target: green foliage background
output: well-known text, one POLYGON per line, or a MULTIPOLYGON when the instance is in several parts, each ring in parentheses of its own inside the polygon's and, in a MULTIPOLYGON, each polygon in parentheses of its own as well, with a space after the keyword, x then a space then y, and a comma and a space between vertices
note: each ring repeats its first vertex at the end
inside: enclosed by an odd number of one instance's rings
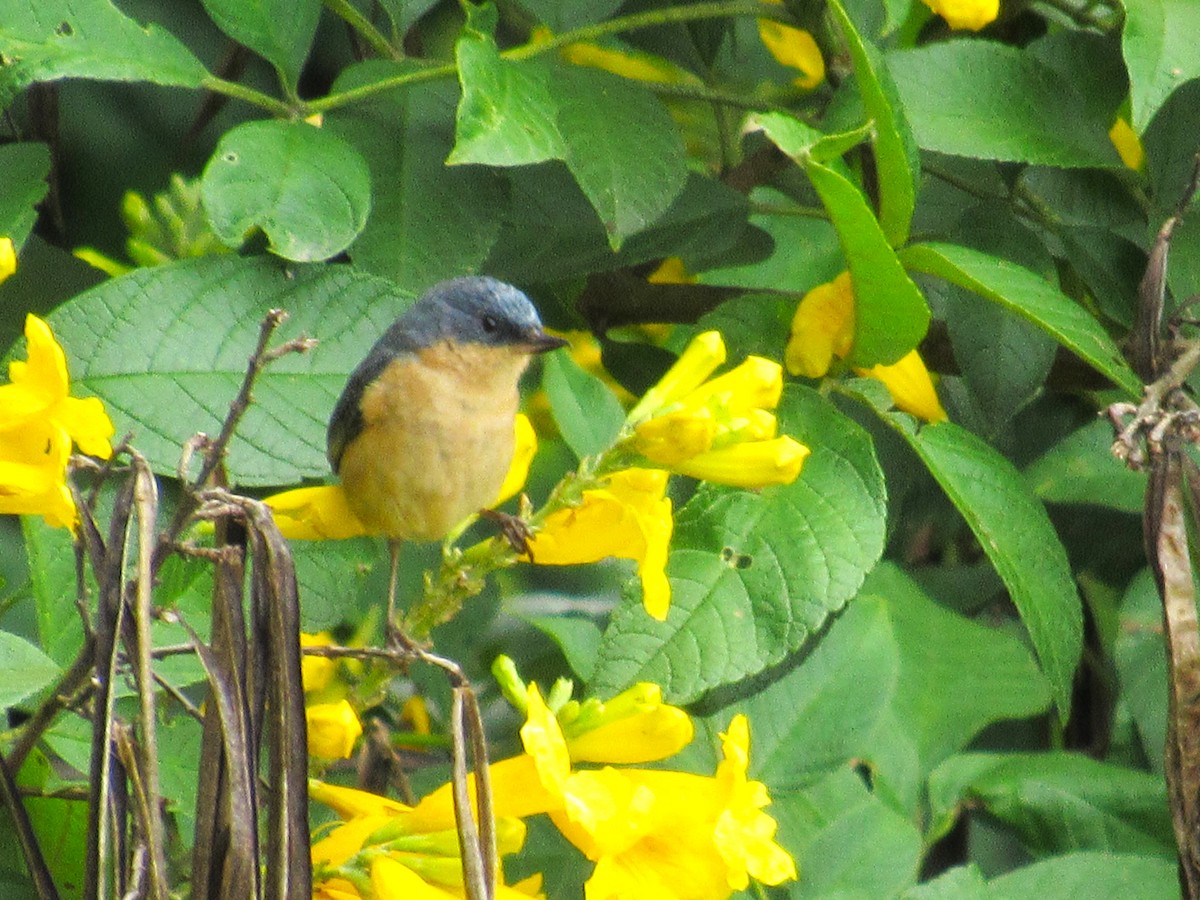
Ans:
MULTIPOLYGON (((0 152, 0 230, 21 248, 19 273, 0 288, 0 347, 17 341, 26 311, 48 314, 81 392, 98 396, 164 479, 173 478, 182 441, 218 425, 240 380, 264 310, 282 306, 292 314, 280 337, 318 336, 315 352, 282 360, 265 373, 228 460, 232 481, 253 492, 325 477, 324 423, 348 372, 400 309, 439 278, 489 272, 527 288, 552 326, 600 331, 607 369, 635 393, 654 381, 670 356, 630 336, 639 323, 676 322, 675 349, 693 328, 721 328, 734 361, 750 352, 781 360, 792 310, 805 291, 849 268, 859 296, 853 366, 892 362, 920 345, 952 421, 929 428, 894 410, 876 382, 846 377, 787 385, 780 426, 814 450, 796 484, 754 492, 679 484, 669 620, 649 620, 624 565, 506 572, 434 640, 481 678, 497 652, 510 653, 530 678, 569 674, 602 697, 649 678, 703 723, 687 763, 711 772, 716 732, 743 709, 752 720, 752 775, 770 786, 782 841, 802 873, 776 896, 949 898, 1170 896, 1175 890, 1174 846, 1161 771, 1167 694, 1156 598, 1141 555, 1141 479, 1110 460, 1098 408, 1141 390, 1122 353, 1150 240, 1179 197, 1200 139, 1200 8, 1187 0, 1004 2, 1000 20, 979 35, 951 33, 916 0, 798 0, 784 4, 563 0, 486 3, 384 2, 352 6, 380 27, 358 34, 316 0, 219 0, 176 4, 0 0, 0 106, 8 109, 0 152), (167 237, 209 231, 232 252, 189 258, 118 219, 124 191, 164 192, 174 171, 201 177, 198 201, 177 190, 151 209, 167 237), (777 17, 813 31, 827 59, 828 80, 807 93, 758 41, 755 16, 777 17), (670 61, 675 80, 640 82, 566 62, 557 51, 578 40, 670 61), (169 261, 110 280, 69 254, 83 244, 140 262, 154 249, 169 261), (1141 171, 1125 168, 1106 134, 1119 114, 1131 122, 1147 154, 1141 171), (696 285, 647 285, 645 274, 671 255, 699 276, 696 285), (537 23, 554 30, 551 43, 527 42, 537 23)), ((69 536, 30 522, 4 522, 0 698, 27 710, 79 647, 69 536)), ((383 593, 383 547, 366 540, 295 547, 308 630, 368 622, 383 593)), ((529 490, 536 501, 577 457, 600 449, 620 422, 605 386, 564 360, 541 371, 558 438, 545 440, 529 490)), ((29 804, 62 886, 77 878, 83 819, 79 801, 42 796, 29 804)), ((197 727, 183 716, 172 720, 163 782, 187 845, 197 727)), ((1187 221, 1177 232, 1168 283, 1176 298, 1200 292, 1200 227, 1187 221)), ((575 895, 580 867, 536 832, 522 866, 547 868, 550 897, 575 895)), ((203 621, 207 576, 175 564, 156 596, 203 621)), ((88 736, 68 717, 49 733, 49 750, 86 772, 88 736)), ((71 779, 36 756, 21 774, 26 788, 50 791, 71 779)), ((0 889, 11 898, 30 895, 16 852, 0 853, 0 889)), ((194 662, 169 660, 163 673, 185 691, 203 678, 194 662)), ((408 554, 405 581, 414 592, 433 551, 408 554)))

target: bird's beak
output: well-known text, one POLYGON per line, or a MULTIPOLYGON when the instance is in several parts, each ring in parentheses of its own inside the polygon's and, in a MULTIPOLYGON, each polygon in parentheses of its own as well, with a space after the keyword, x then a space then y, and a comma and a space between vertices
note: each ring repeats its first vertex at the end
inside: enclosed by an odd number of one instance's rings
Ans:
POLYGON ((569 344, 567 340, 547 333, 539 328, 533 328, 526 333, 524 344, 531 354, 538 354, 554 350, 569 344))

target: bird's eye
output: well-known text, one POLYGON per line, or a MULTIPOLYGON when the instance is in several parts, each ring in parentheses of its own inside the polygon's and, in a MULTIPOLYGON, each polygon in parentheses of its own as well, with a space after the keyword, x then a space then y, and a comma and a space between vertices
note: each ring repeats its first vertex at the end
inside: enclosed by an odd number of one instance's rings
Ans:
POLYGON ((499 325, 498 320, 494 317, 490 315, 484 315, 481 320, 481 325, 485 332, 489 333, 493 333, 498 330, 499 325))

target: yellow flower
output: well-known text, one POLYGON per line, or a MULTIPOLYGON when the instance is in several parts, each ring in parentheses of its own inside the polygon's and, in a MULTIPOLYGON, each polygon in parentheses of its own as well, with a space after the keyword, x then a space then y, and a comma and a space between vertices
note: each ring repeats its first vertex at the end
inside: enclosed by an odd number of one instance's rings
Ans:
POLYGON ((998 17, 1000 0, 922 0, 925 4, 937 14, 942 16, 950 27, 955 30, 966 29, 977 31, 994 21, 998 17))
POLYGON ((736 717, 723 741, 725 757, 714 778, 663 770, 617 769, 609 766, 597 771, 572 771, 566 743, 557 720, 542 700, 535 685, 528 692, 527 721, 520 734, 528 756, 533 762, 542 788, 559 801, 546 810, 565 837, 597 864, 585 888, 587 898, 725 898, 746 887, 750 876, 771 885, 796 877, 794 861, 773 841, 776 823, 761 810, 770 800, 764 785, 746 779, 749 750, 748 726, 744 717, 736 717))
POLYGON ((99 398, 71 398, 65 354, 46 323, 37 316, 27 315, 25 325, 27 360, 9 363, 10 384, 0 386, 0 513, 42 515, 51 526, 74 529, 76 513, 66 479, 72 440, 86 453, 107 459, 112 453, 110 440, 115 430, 99 398))
POLYGON ((608 701, 601 701, 590 698, 582 702, 570 701, 556 716, 564 733, 567 750, 571 761, 628 764, 649 762, 664 759, 677 753, 690 743, 694 735, 694 729, 690 718, 684 710, 662 702, 661 689, 657 684, 646 682, 635 685, 608 701))
MULTIPOLYGON (((784 66, 798 70, 802 74, 793 80, 793 84, 803 89, 810 90, 820 84, 825 76, 825 65, 819 48, 810 32, 770 19, 757 19, 760 38, 773 57, 784 66)), ((782 0, 766 0, 773 3, 782 4, 782 0)))
MULTIPOLYGON (((336 669, 336 659, 313 655, 302 655, 301 661, 303 689, 305 693, 322 693, 329 685, 336 669)), ((333 642, 329 633, 322 632, 317 634, 300 633, 300 647, 314 647, 331 646, 333 642)))
POLYGON ((362 733, 362 726, 353 708, 345 699, 332 703, 321 703, 306 707, 306 717, 308 729, 308 747, 310 755, 324 759, 340 759, 349 757, 358 738, 362 733))
POLYGON ((518 412, 514 422, 515 436, 515 447, 513 459, 497 497, 493 505, 498 505, 516 494, 523 488, 528 477, 529 469, 538 447, 537 435, 528 417, 518 412))
POLYGON ((1109 136, 1123 163, 1129 168, 1136 171, 1142 170, 1145 160, 1145 154, 1143 146, 1138 135, 1124 117, 1118 116, 1109 132, 1109 136))
POLYGON ((17 260, 14 243, 10 237, 0 237, 0 283, 16 272, 16 268, 17 260))
MULTIPOLYGON (((346 877, 352 871, 369 877, 376 896, 431 897, 462 897, 462 864, 449 784, 421 802, 424 810, 361 791, 309 780, 310 797, 332 808, 344 820, 312 847, 315 878, 314 896, 340 896, 329 889, 345 891, 353 889, 353 882, 346 877), (377 871, 381 857, 391 861, 377 871), (403 893, 380 893, 405 888, 403 893)), ((525 827, 518 819, 504 816, 497 818, 497 844, 500 855, 518 852, 524 843, 525 827)), ((528 896, 530 884, 524 883, 513 888, 498 885, 497 896, 507 898, 528 896)))
POLYGON ((855 369, 859 374, 877 379, 885 385, 896 407, 930 423, 946 421, 948 416, 939 400, 928 370, 917 351, 913 350, 896 363, 887 366, 877 365, 869 369, 855 369))
POLYGON ((782 390, 782 370, 778 363, 752 355, 732 370, 708 380, 725 358, 724 342, 716 330, 697 335, 658 384, 651 388, 628 416, 624 441, 646 460, 681 474, 731 486, 753 488, 795 481, 810 450, 787 436, 776 437, 777 421, 769 410, 778 405, 782 390))
MULTIPOLYGON (((849 272, 843 271, 833 281, 815 286, 802 299, 793 318, 790 337, 785 352, 785 361, 790 373, 811 378, 822 378, 828 371, 834 357, 845 358, 850 352, 854 340, 855 318, 853 285, 849 272)), ((946 421, 948 417, 938 398, 929 372, 918 352, 913 350, 894 364, 855 369, 856 374, 877 379, 885 385, 896 407, 931 423, 946 421)))
POLYGON ((564 565, 594 562, 609 557, 635 559, 643 590, 643 602, 648 614, 660 620, 665 620, 670 601, 670 588, 665 569, 673 523, 670 499, 664 495, 669 475, 662 471, 633 468, 614 473, 605 479, 601 487, 583 491, 580 505, 560 509, 549 515, 529 543, 529 560, 537 564, 564 565))
POLYGON ((785 352, 785 363, 790 374, 811 378, 822 378, 828 371, 834 358, 843 358, 848 355, 853 344, 855 329, 854 300, 849 271, 843 271, 832 281, 817 286, 808 291, 798 306, 791 325, 791 334, 785 352))
MULTIPOLYGON (((351 509, 341 484, 332 484, 294 489, 269 496, 262 501, 270 507, 277 526, 284 537, 297 540, 341 540, 365 535, 369 532, 351 509)), ((537 450, 537 439, 529 419, 522 414, 518 414, 514 422, 516 441, 514 457, 495 504, 497 505, 512 496, 524 486, 532 459, 537 450)))
POLYGON ((654 284, 690 284, 697 282, 697 277, 688 272, 682 259, 676 255, 664 259, 655 270, 647 276, 647 282, 654 284))
POLYGON ((64 431, 45 422, 34 421, 20 428, 0 430, 0 514, 16 514, 39 515, 52 527, 74 528, 76 513, 74 501, 64 479, 70 454, 70 444, 64 431))
MULTIPOLYGON (((600 69, 631 80, 672 84, 701 84, 701 78, 661 57, 635 50, 613 46, 604 46, 590 42, 573 42, 561 48, 560 53, 565 61, 577 66, 600 69)), ((544 26, 537 26, 531 35, 531 43, 541 44, 553 39, 553 33, 544 26)))

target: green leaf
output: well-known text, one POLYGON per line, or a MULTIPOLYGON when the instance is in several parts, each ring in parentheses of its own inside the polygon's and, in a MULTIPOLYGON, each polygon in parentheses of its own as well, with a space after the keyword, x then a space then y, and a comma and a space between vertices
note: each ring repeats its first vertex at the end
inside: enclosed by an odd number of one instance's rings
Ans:
POLYGON ((907 890, 900 896, 900 900, 991 900, 992 895, 977 865, 972 863, 947 870, 935 878, 907 890))
POLYGON ((237 126, 222 137, 203 174, 202 198, 213 229, 224 243, 237 249, 252 229, 261 229, 267 236, 274 252, 287 259, 303 262, 325 260, 345 250, 364 228, 370 206, 372 181, 366 164, 354 148, 329 131, 302 123, 255 121, 237 126))
POLYGON ((526 620, 545 634, 559 647, 572 671, 584 682, 590 682, 595 666, 597 654, 601 638, 601 631, 591 619, 578 616, 556 616, 528 616, 526 620))
POLYGON ((597 454, 612 445, 625 420, 625 411, 612 391, 598 378, 582 369, 568 353, 547 354, 544 361, 542 385, 547 392, 555 422, 568 446, 580 458, 597 454))
POLYGON ((1086 897, 1090 900, 1129 900, 1134 897, 1173 897, 1179 892, 1178 863, 1174 858, 1091 852, 1080 852, 1067 854, 1020 868, 993 880, 989 885, 988 900, 1027 900, 1034 897, 1086 897))
POLYGON ((1120 607, 1120 626, 1113 648, 1113 657, 1122 705, 1127 708, 1136 728, 1138 737, 1151 770, 1161 774, 1164 765, 1163 750, 1167 741, 1169 684, 1168 661, 1162 634, 1162 603, 1150 568, 1144 568, 1132 577, 1120 607))
POLYGON ((376 538, 364 537, 339 541, 290 541, 301 598, 301 630, 310 633, 331 630, 348 622, 360 624, 365 615, 362 606, 383 595, 382 591, 373 597, 368 587, 368 579, 375 568, 383 568, 388 555, 383 541, 376 538), (359 606, 348 603, 346 598, 357 598, 359 606))
POLYGON ((931 775, 929 783, 931 807, 935 818, 966 802, 983 809, 1012 828, 1025 846, 1036 855, 1048 855, 1075 850, 1093 850, 1115 853, 1174 854, 1175 841, 1167 803, 1165 782, 1159 776, 1100 762, 1076 753, 1047 752, 1020 754, 967 754, 949 759, 931 775))
POLYGON ((72 535, 65 529, 52 528, 39 517, 21 516, 21 525, 28 562, 41 648, 60 666, 65 668, 73 662, 84 641, 84 633, 75 602, 77 594, 75 560, 72 535))
POLYGON ((1065 551, 1045 511, 1010 462, 982 440, 949 421, 915 430, 909 417, 894 413, 889 418, 917 453, 964 518, 1004 582, 1025 626, 1048 680, 1061 718, 1064 723, 1069 715, 1074 674, 1082 649, 1082 610, 1065 551))
POLYGON ((1200 31, 1200 7, 1190 0, 1140 0, 1125 5, 1123 40, 1123 53, 1129 74, 1133 129, 1140 134, 1172 92, 1186 82, 1200 76, 1200 56, 1196 54, 1195 37, 1200 31))
MULTIPOLYGON (((368 163, 373 191, 371 208, 363 231, 348 250, 356 265, 388 278, 405 289, 419 294, 440 280, 479 272, 499 234, 506 211, 506 188, 502 175, 481 166, 448 167, 443 163, 453 146, 453 113, 458 94, 452 82, 410 85, 334 111, 327 116, 325 128, 353 146, 368 163)), ((415 71, 413 67, 375 61, 350 68, 336 82, 334 91, 344 91, 415 71)))
POLYGON ((612 248, 616 251, 627 237, 647 227, 667 210, 687 181, 682 142, 667 112, 652 94, 626 80, 606 73, 570 66, 553 66, 538 60, 519 62, 502 59, 492 36, 496 11, 488 4, 473 8, 456 49, 462 96, 456 118, 456 144, 447 161, 450 165, 473 163, 500 166, 518 166, 558 159, 563 160, 600 218, 612 248))
POLYGON ((288 88, 294 90, 299 79, 300 72, 313 40, 321 13, 321 0, 203 0, 203 4, 210 17, 225 34, 267 59, 279 70, 288 88))
POLYGON ((856 592, 882 552, 884 531, 884 486, 869 436, 816 392, 797 385, 787 385, 778 412, 780 430, 811 446, 812 451, 797 482, 756 492, 703 485, 677 515, 668 570, 674 595, 668 621, 659 623, 648 617, 635 597, 617 608, 602 642, 593 686, 601 695, 612 695, 638 681, 656 681, 674 702, 687 702, 712 687, 733 682, 778 662, 818 631, 856 592))
POLYGON ((135 443, 161 474, 175 474, 182 444, 197 432, 216 434, 242 381, 248 357, 257 343, 260 322, 267 309, 284 308, 292 317, 276 332, 276 343, 305 334, 321 340, 312 353, 288 355, 272 363, 256 381, 253 401, 230 447, 226 462, 232 482, 246 486, 293 484, 307 477, 326 477, 325 432, 328 416, 349 372, 412 298, 389 283, 340 266, 315 266, 284 271, 273 258, 206 257, 132 272, 87 291, 55 310, 49 319, 67 354, 74 386, 103 400, 119 434, 132 430, 135 443))
POLYGON ((908 268, 943 278, 995 302, 1035 324, 1098 371, 1133 396, 1141 396, 1141 383, 1125 361, 1115 343, 1093 316, 1038 275, 1011 262, 964 247, 938 243, 912 245, 901 252, 901 260, 908 268))
POLYGON ((958 40, 933 43, 920 48, 889 53, 886 60, 919 145, 924 149, 962 156, 1058 166, 1116 168, 1122 165, 1107 135, 1111 122, 1079 114, 1085 106, 1070 83, 1026 51, 989 41, 958 40))
POLYGON ((874 148, 879 190, 879 223, 892 246, 900 246, 907 241, 914 209, 920 166, 916 144, 895 86, 875 47, 863 41, 839 0, 831 0, 829 5, 845 36, 866 115, 873 124, 875 132, 874 148))
POLYGON ((26 698, 48 686, 61 671, 60 666, 38 648, 20 636, 0 630, 0 709, 15 705, 26 698))
POLYGON ((144 27, 120 12, 109 0, 48 0, 36 3, 4 0, 0 4, 0 58, 6 63, 0 67, 0 109, 6 108, 17 93, 31 84, 68 78, 85 78, 114 81, 147 81, 155 84, 197 88, 210 76, 201 62, 176 37, 154 25, 144 27))
POLYGON ((798 118, 787 113, 773 111, 754 115, 750 122, 759 126, 773 143, 788 156, 802 164, 810 158, 820 163, 827 163, 836 160, 852 148, 867 140, 872 134, 873 126, 868 124, 844 133, 827 135, 798 118))
POLYGON ((920 835, 913 823, 887 805, 878 795, 871 793, 851 767, 844 767, 805 791, 777 797, 765 811, 779 821, 777 839, 796 861, 801 878, 789 895, 806 898, 892 898, 916 882, 922 850, 920 835))
POLYGON ((49 149, 45 144, 31 142, 0 145, 0 171, 4 172, 5 184, 0 196, 0 235, 11 238, 16 248, 20 248, 30 233, 37 218, 36 206, 48 192, 47 180, 51 163, 49 149))
POLYGON ((1070 433, 1027 467, 1024 472, 1025 478, 1038 497, 1049 503, 1072 503, 1097 505, 1132 513, 1141 513, 1144 505, 1147 479, 1145 473, 1132 471, 1112 457, 1111 450, 1114 436, 1112 426, 1107 420, 1097 419, 1070 433))
MULTIPOLYGON (((1014 636, 966 618, 935 603, 902 570, 891 564, 883 564, 870 574, 854 606, 875 598, 885 605, 900 666, 891 706, 896 723, 914 740, 922 773, 926 773, 950 754, 960 749, 986 726, 1000 720, 1032 717, 1045 711, 1051 702, 1048 686, 1026 646, 1014 636), (940 689, 949 682, 955 685, 953 692, 940 689)), ((877 742, 894 739, 886 732, 875 737, 877 742)))
POLYGON ((931 317, 925 299, 905 271, 861 192, 850 182, 832 169, 809 160, 804 167, 826 208, 837 231, 854 286, 856 325, 855 339, 850 358, 853 365, 861 367, 895 363, 915 347, 925 335, 931 317))

